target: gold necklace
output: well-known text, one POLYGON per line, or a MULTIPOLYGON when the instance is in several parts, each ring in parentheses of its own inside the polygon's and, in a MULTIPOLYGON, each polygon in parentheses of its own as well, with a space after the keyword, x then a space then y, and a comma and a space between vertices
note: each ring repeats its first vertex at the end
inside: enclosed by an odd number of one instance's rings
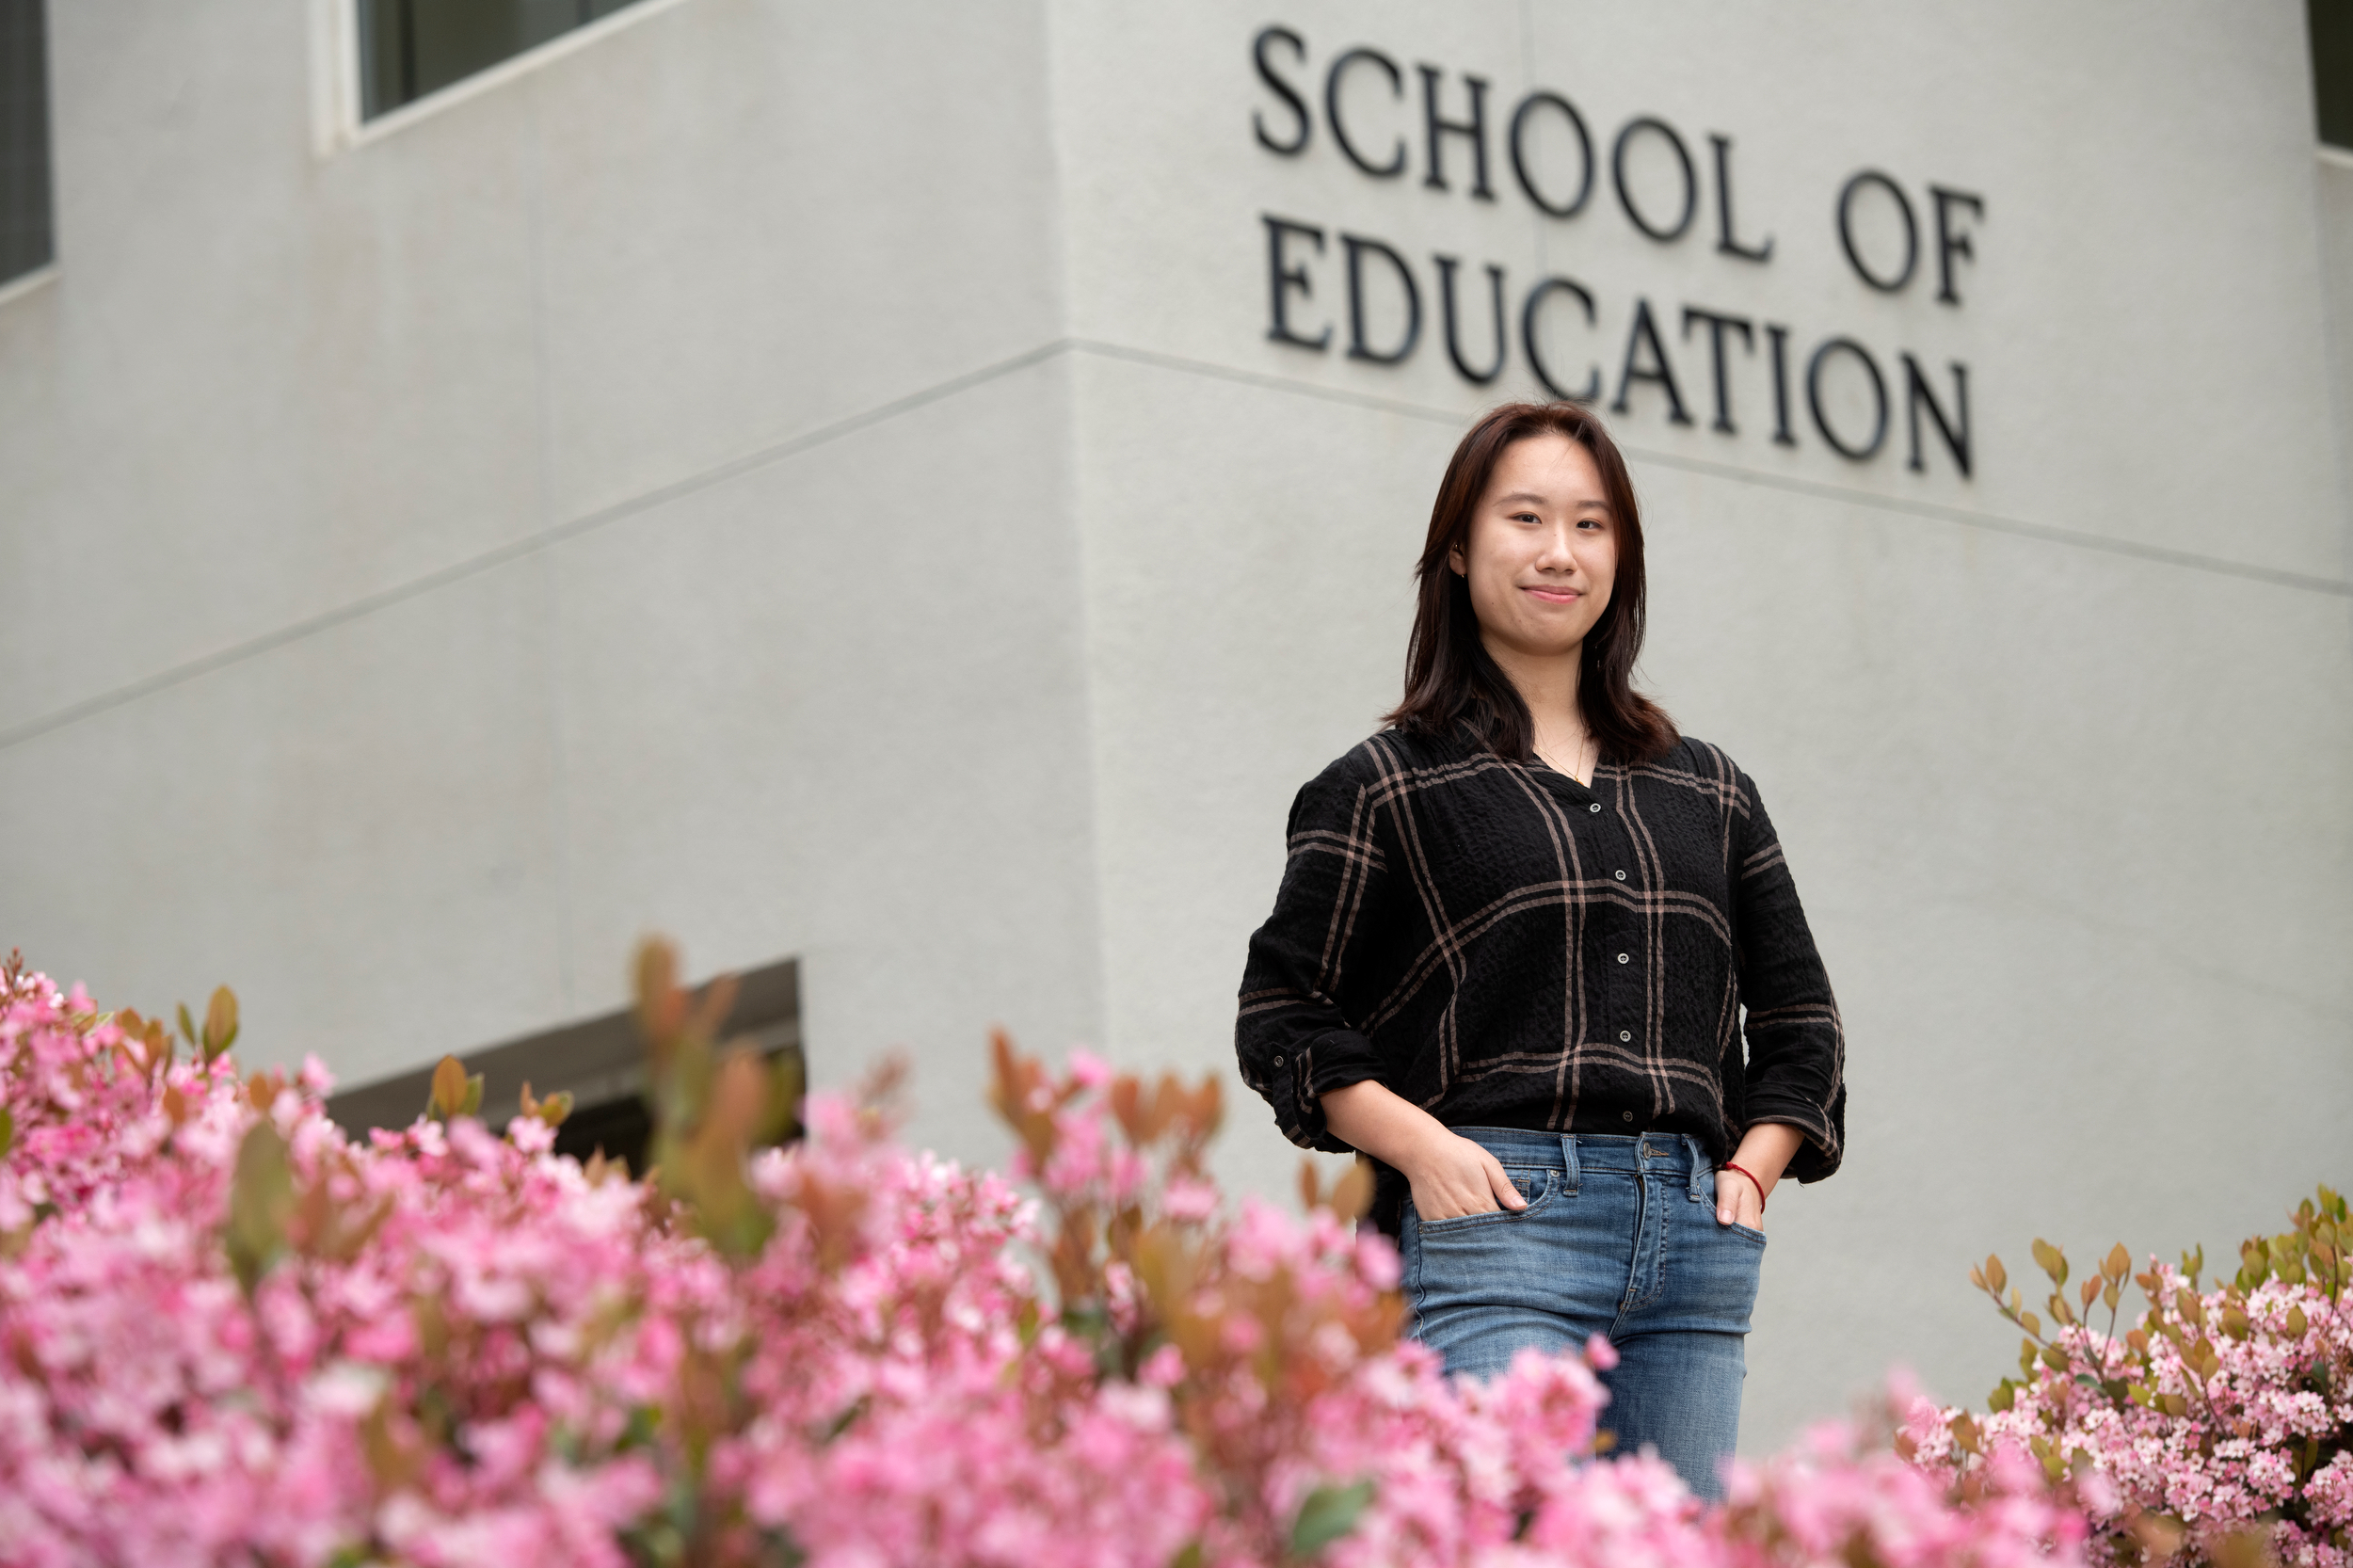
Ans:
MULTIPOLYGON (((1571 766, 1565 771, 1567 776, 1589 788, 1591 784, 1581 776, 1586 745, 1593 741, 1589 729, 1581 733, 1577 745, 1571 758, 1571 766)), ((1594 742, 1595 751, 1594 761, 1597 766, 1598 757, 1598 744, 1594 742)))

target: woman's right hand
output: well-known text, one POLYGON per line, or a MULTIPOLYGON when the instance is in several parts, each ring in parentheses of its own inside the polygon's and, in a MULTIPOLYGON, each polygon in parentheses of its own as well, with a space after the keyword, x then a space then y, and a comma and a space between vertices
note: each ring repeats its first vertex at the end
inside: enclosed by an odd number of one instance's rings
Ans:
POLYGON ((1470 1214, 1522 1209, 1528 1205, 1492 1152, 1478 1143, 1440 1127, 1427 1141, 1427 1148, 1417 1150, 1412 1164, 1399 1167, 1410 1181, 1412 1200, 1417 1215, 1425 1222, 1445 1220, 1470 1214))
POLYGON ((1411 1105, 1378 1081, 1368 1080, 1322 1094, 1321 1102, 1330 1129, 1342 1141, 1395 1168, 1408 1178, 1415 1211, 1425 1222, 1504 1209, 1521 1209, 1528 1206, 1494 1155, 1476 1142, 1459 1135, 1417 1106, 1411 1105))

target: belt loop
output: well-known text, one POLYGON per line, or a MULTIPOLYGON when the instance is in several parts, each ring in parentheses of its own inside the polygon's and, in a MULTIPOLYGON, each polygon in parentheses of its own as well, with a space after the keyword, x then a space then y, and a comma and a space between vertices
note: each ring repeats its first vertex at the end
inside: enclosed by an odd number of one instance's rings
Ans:
POLYGON ((1580 1173, 1576 1136, 1564 1133, 1560 1139, 1564 1171, 1564 1191, 1566 1195, 1574 1197, 1578 1193, 1580 1173))
POLYGON ((1697 1138, 1687 1134, 1682 1138, 1689 1152, 1690 1165, 1689 1196, 1695 1202, 1707 1202, 1714 1194, 1704 1186, 1704 1178, 1712 1178, 1713 1167, 1705 1148, 1697 1138))

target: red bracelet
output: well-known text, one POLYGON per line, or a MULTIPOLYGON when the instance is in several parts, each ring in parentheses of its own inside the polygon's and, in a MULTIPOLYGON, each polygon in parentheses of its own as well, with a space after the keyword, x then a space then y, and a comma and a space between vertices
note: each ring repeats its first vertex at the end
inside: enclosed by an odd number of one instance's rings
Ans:
POLYGON ((1716 1167, 1720 1171, 1732 1171, 1747 1178, 1757 1191, 1760 1198, 1760 1216, 1764 1213, 1767 1201, 1765 1190, 1762 1183, 1750 1172, 1737 1163, 1727 1160, 1716 1167))

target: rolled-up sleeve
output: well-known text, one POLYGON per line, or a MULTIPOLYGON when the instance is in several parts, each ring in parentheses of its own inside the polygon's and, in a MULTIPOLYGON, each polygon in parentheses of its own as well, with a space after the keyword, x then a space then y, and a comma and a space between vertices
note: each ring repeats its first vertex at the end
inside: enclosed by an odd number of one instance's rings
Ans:
POLYGON ((1817 949, 1780 842, 1751 778, 1739 775, 1741 829, 1735 835, 1735 893, 1739 993, 1745 1008, 1746 1069, 1742 1098, 1745 1123, 1784 1123, 1799 1128, 1806 1139, 1786 1172, 1803 1183, 1833 1175, 1842 1159, 1845 1104, 1843 1029, 1825 967, 1817 949))
POLYGON ((1374 820, 1371 791, 1338 763, 1298 792, 1288 823, 1289 856, 1273 912, 1250 939, 1239 1006, 1235 1046, 1241 1078, 1269 1102, 1284 1135, 1304 1148, 1350 1153, 1350 1146, 1330 1135, 1321 1105, 1321 1095, 1385 1075, 1373 1043, 1356 1027, 1350 1006, 1352 964, 1369 931, 1377 930, 1387 886, 1387 864, 1374 820))

